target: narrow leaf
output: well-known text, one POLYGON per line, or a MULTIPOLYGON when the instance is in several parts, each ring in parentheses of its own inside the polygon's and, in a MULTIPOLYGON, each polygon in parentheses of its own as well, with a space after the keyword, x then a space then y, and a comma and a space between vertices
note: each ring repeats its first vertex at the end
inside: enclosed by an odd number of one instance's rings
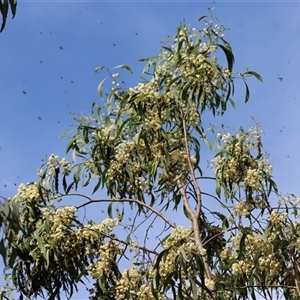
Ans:
POLYGON ((107 212, 108 212, 108 216, 112 219, 113 219, 112 210, 113 202, 111 202, 108 207, 107 212))
POLYGON ((207 17, 208 16, 202 16, 198 19, 198 23, 199 22, 203 19, 207 17))
POLYGON ((100 98, 103 98, 103 87, 104 83, 107 78, 107 77, 103 79, 99 84, 97 90, 98 94, 100 98))
POLYGON ((17 2, 16 0, 9 0, 11 10, 12 16, 12 18, 14 18, 16 14, 17 2))
POLYGON ((93 190, 92 194, 94 194, 99 188, 101 184, 101 176, 100 178, 99 176, 98 181, 96 185, 93 190))
POLYGON ((259 80, 262 82, 263 82, 263 80, 261 76, 261 75, 254 71, 248 71, 243 74, 249 74, 254 76, 259 80))
POLYGON ((100 66, 95 68, 95 73, 97 73, 104 68, 106 67, 104 66, 100 66))
POLYGON ((127 65, 124 64, 120 65, 119 65, 111 69, 115 69, 119 68, 128 70, 132 75, 133 73, 132 69, 127 65))
POLYGON ((250 97, 250 93, 247 83, 244 81, 246 89, 245 102, 246 103, 247 103, 250 97))
POLYGON ((232 72, 234 61, 234 56, 231 50, 231 48, 229 44, 223 45, 219 44, 216 46, 219 46, 224 52, 227 59, 228 67, 229 71, 232 72))

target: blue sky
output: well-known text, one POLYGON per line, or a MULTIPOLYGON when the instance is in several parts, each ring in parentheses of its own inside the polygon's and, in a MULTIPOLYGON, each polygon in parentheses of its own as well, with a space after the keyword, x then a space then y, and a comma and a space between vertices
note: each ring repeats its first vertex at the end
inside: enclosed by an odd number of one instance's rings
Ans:
POLYGON ((236 103, 236 109, 230 109, 226 116, 208 122, 247 128, 254 124, 251 115, 260 122, 265 133, 263 141, 265 150, 271 154, 270 161, 273 165, 275 179, 281 191, 294 193, 300 195, 298 154, 300 145, 300 97, 299 93, 300 67, 299 51, 300 47, 300 3, 296 1, 213 1, 176 2, 172 1, 92 1, 19 1, 15 20, 8 19, 6 27, 0 35, 0 102, 1 106, 0 131, 0 196, 8 197, 16 193, 17 186, 23 182, 35 181, 37 171, 46 155, 54 153, 64 157, 67 140, 58 138, 60 134, 74 124, 72 112, 89 114, 93 101, 100 101, 97 92, 97 85, 103 79, 104 73, 94 74, 94 68, 100 65, 111 67, 124 63, 132 67, 134 74, 124 73, 123 79, 129 88, 138 82, 143 64, 138 62, 139 58, 152 56, 158 53, 163 37, 175 34, 177 26, 183 19, 194 27, 203 26, 196 21, 201 15, 208 15, 208 7, 215 7, 214 13, 225 27, 231 29, 225 32, 225 37, 232 46, 236 59, 235 70, 243 72, 247 67, 261 74, 264 80, 263 84, 255 79, 249 79, 251 98, 248 104, 244 104, 244 87, 242 82, 236 82, 237 89, 234 99, 236 103))
MULTIPOLYGON (((251 100, 247 105, 243 105, 242 92, 236 94, 237 108, 229 112, 227 117, 222 119, 222 123, 248 126, 252 123, 251 116, 260 121, 266 134, 264 139, 265 149, 271 153, 271 161, 274 166, 274 174, 283 191, 299 192, 298 178, 299 116, 298 118, 300 97, 298 93, 299 73, 299 24, 300 2, 244 2, 240 1, 192 2, 131 2, 35 1, 19 1, 17 14, 14 20, 8 19, 6 29, 0 34, 0 98, 1 108, 0 131, 0 196, 7 197, 14 194, 19 183, 35 180, 36 170, 45 156, 54 153, 64 155, 66 140, 57 137, 73 123, 73 116, 69 112, 90 112, 91 103, 99 100, 97 93, 97 86, 105 74, 95 74, 93 69, 99 65, 114 66, 125 62, 135 70, 133 75, 123 74, 128 87, 134 85, 139 79, 142 63, 137 62, 138 58, 152 56, 158 52, 161 40, 167 35, 174 34, 179 23, 185 18, 187 23, 196 26, 198 17, 208 13, 207 8, 215 6, 215 14, 224 26, 231 29, 225 33, 227 40, 231 43, 236 59, 235 69, 243 72, 247 66, 260 73, 264 80, 264 84, 250 79, 251 100)), ((242 81, 238 85, 243 88, 242 81)))

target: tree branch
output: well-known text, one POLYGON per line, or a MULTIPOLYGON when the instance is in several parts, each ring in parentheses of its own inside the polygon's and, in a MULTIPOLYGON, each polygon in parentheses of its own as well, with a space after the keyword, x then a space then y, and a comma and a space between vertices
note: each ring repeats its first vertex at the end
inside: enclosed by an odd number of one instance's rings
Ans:
POLYGON ((156 210, 156 209, 145 203, 137 199, 130 199, 126 198, 118 199, 92 199, 85 196, 85 198, 89 198, 89 202, 84 203, 76 207, 78 209, 82 208, 83 207, 92 203, 107 202, 124 202, 135 203, 144 207, 145 207, 153 212, 161 218, 169 225, 173 228, 174 228, 177 226, 172 222, 160 212, 156 210))

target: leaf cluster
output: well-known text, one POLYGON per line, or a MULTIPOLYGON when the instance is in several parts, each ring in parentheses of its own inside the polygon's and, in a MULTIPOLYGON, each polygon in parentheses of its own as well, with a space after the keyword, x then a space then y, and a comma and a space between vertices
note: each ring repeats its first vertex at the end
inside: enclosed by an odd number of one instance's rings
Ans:
POLYGON ((0 28, 0 32, 2 32, 4 30, 6 23, 8 13, 9 7, 10 9, 12 14, 12 18, 14 18, 16 13, 17 4, 17 0, 2 0, 4 1, 0 0, 0 10, 2 17, 2 23, 0 28))

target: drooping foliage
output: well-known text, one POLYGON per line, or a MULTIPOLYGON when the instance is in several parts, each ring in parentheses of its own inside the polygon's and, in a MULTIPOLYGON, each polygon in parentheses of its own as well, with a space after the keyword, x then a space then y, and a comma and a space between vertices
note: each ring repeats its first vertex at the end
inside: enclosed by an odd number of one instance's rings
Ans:
POLYGON ((39 179, 35 182, 20 186, 17 194, 10 201, 18 205, 20 210, 20 233, 13 236, 13 247, 17 252, 17 260, 7 272, 7 289, 15 290, 22 297, 33 299, 40 297, 47 299, 71 298, 81 283, 89 285, 88 280, 93 280, 93 286, 87 287, 90 299, 259 299, 273 299, 282 295, 287 299, 296 299, 300 297, 298 260, 300 248, 298 211, 300 200, 295 195, 281 196, 272 177, 272 167, 268 162, 268 155, 263 151, 262 134, 257 124, 248 130, 242 129, 229 133, 225 126, 216 133, 213 142, 206 133, 211 121, 219 114, 224 115, 230 106, 234 106, 233 95, 234 85, 239 78, 246 85, 245 102, 249 100, 248 78, 253 76, 262 81, 256 72, 248 70, 244 73, 234 73, 234 54, 224 35, 224 27, 217 23, 215 18, 202 17, 198 20, 204 23, 204 28, 199 30, 182 23, 173 38, 166 42, 157 56, 145 59, 144 77, 134 88, 123 88, 118 69, 131 72, 130 66, 122 65, 112 69, 102 66, 96 68, 96 72, 106 71, 108 75, 98 86, 98 93, 104 105, 93 103, 91 115, 79 115, 75 132, 68 134, 67 152, 71 153, 72 163, 53 154, 38 172, 39 179), (100 216, 105 203, 108 216, 96 220, 81 212, 91 206, 100 216), (203 173, 207 163, 202 154, 210 153, 211 177, 203 173), (106 98, 106 79, 113 79, 113 84, 106 98), (212 182, 215 188, 208 192, 208 182, 212 182), (225 67, 220 64, 223 59, 225 67))
POLYGON ((17 4, 17 0, 0 0, 0 10, 2 17, 2 24, 0 28, 0 32, 2 32, 3 31, 5 27, 8 14, 9 9, 10 9, 12 14, 12 18, 14 18, 16 13, 17 4))

